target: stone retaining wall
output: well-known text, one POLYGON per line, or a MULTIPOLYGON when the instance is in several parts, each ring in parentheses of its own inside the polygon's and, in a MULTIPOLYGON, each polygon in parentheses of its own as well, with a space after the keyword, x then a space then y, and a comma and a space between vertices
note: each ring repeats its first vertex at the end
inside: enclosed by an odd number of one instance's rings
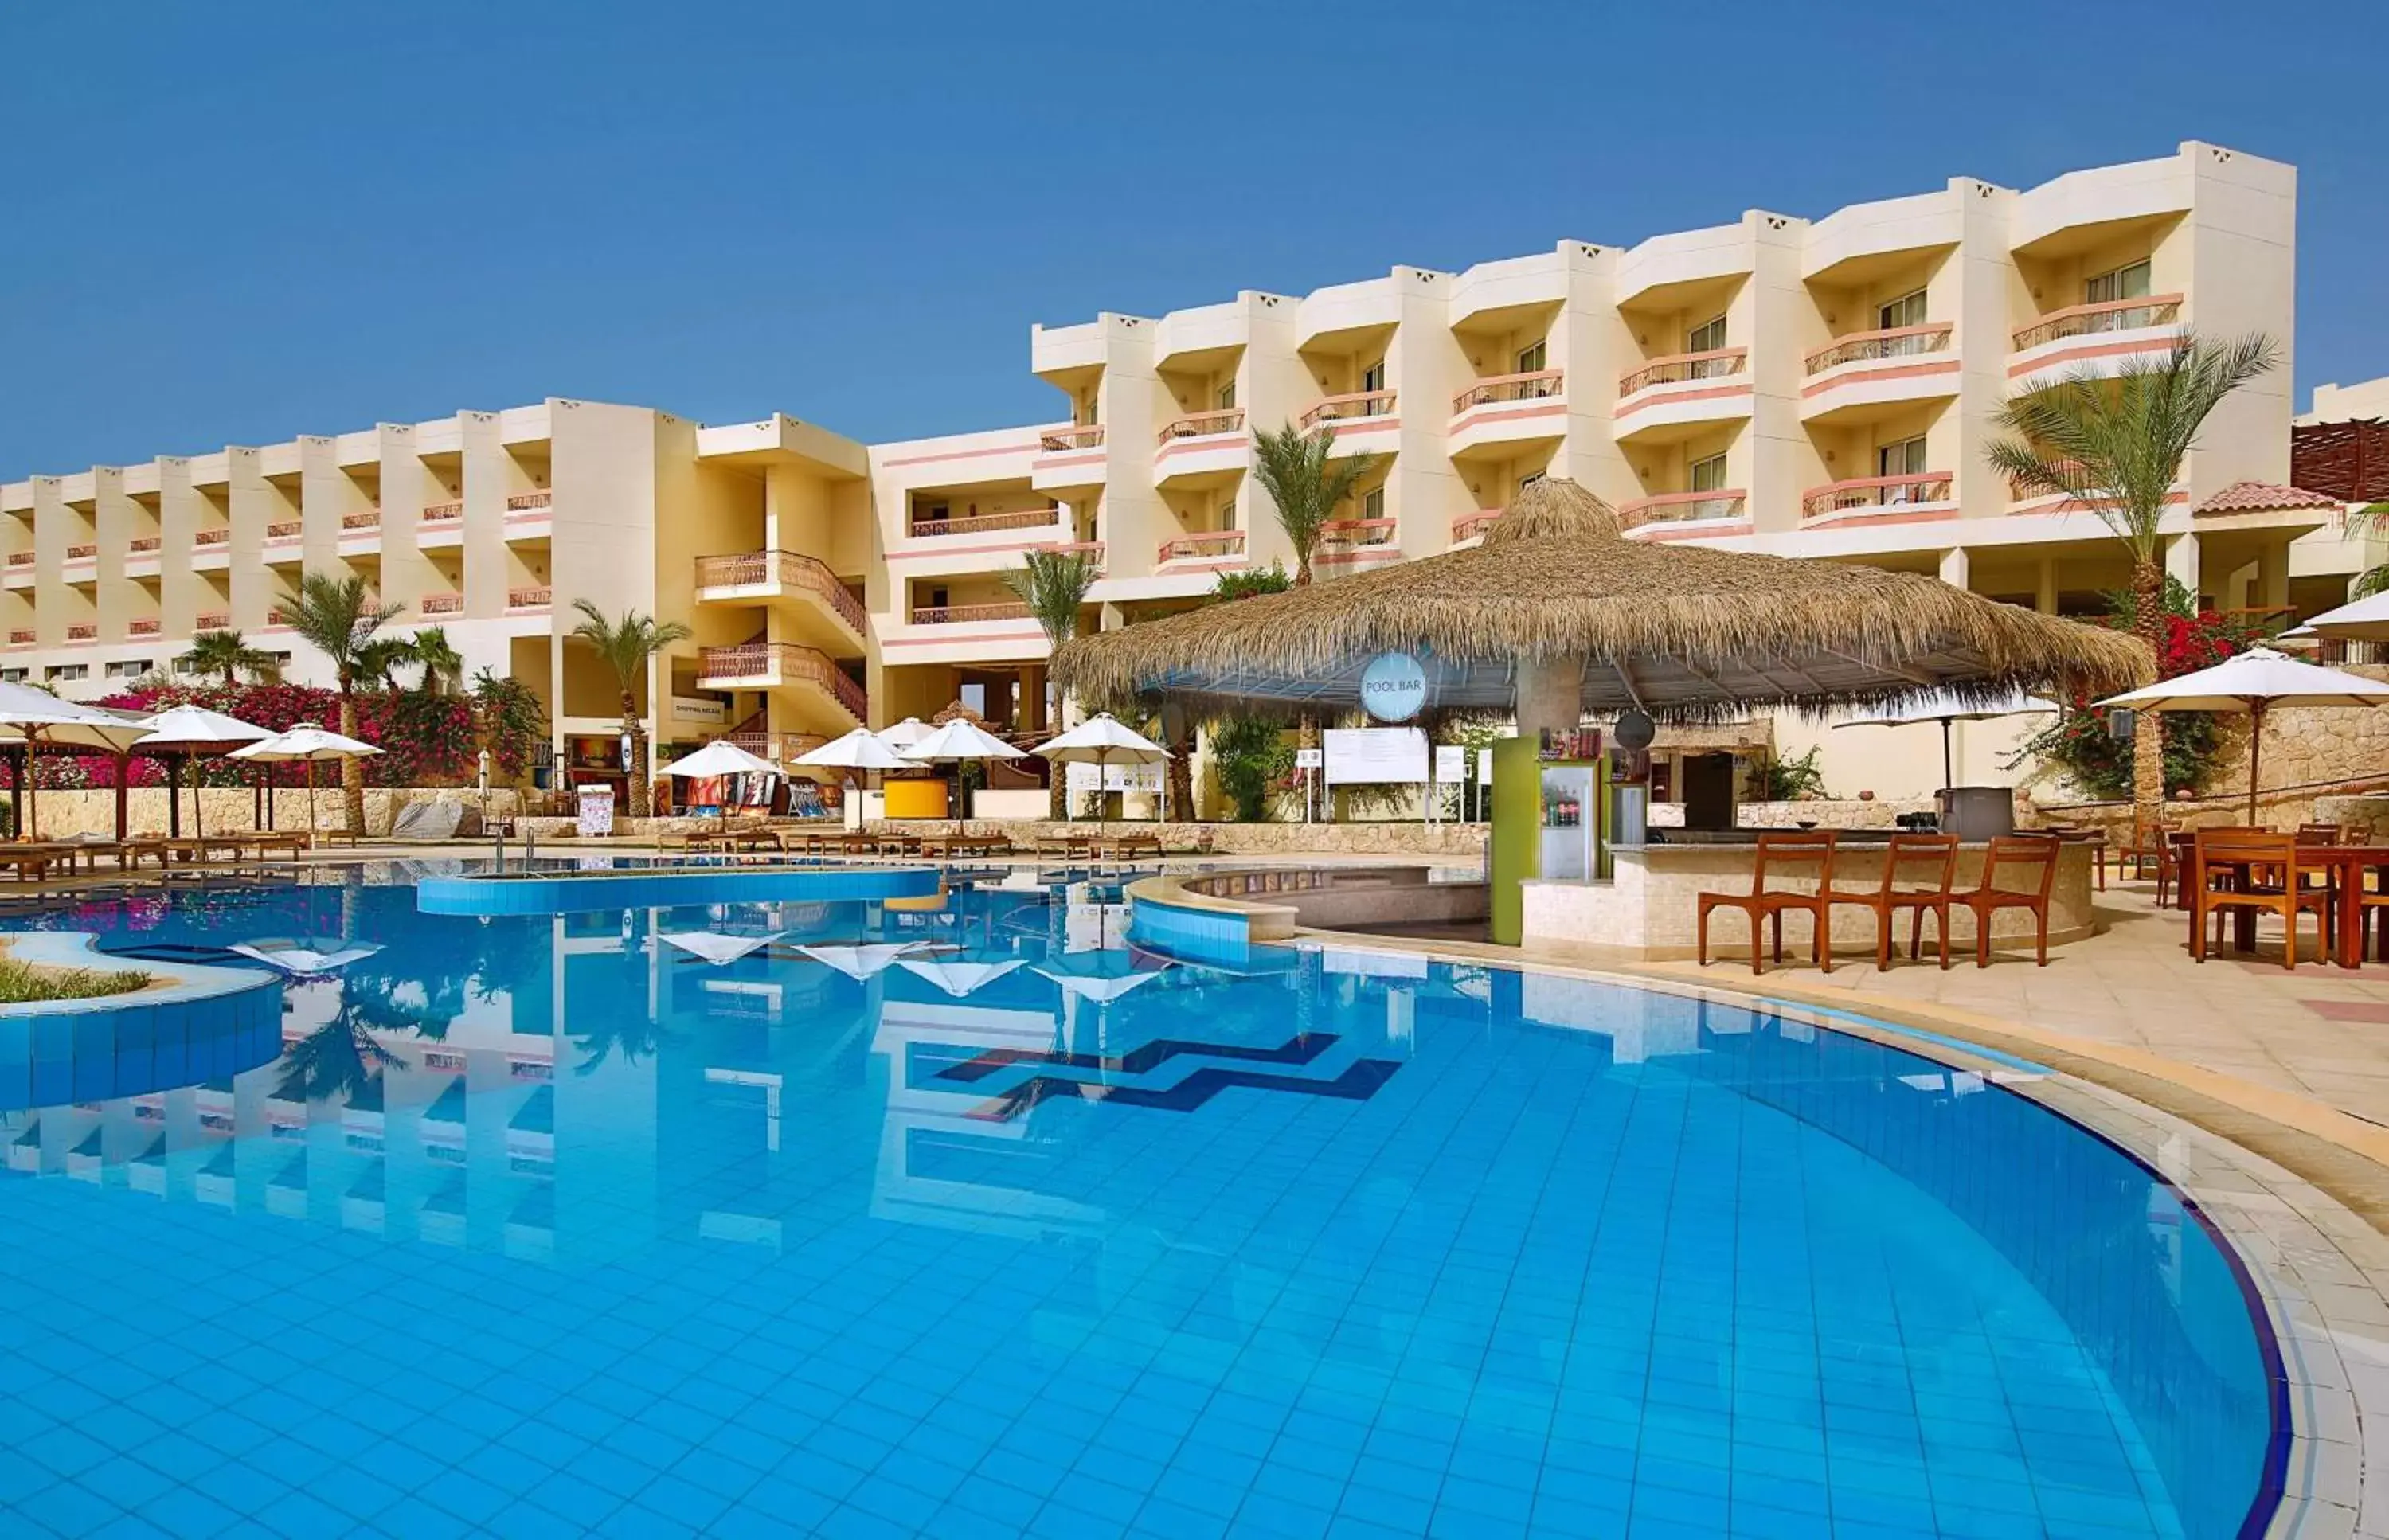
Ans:
MULTIPOLYGON (((83 834, 113 834, 116 829, 115 791, 111 789, 36 790, 30 798, 41 835, 64 838, 83 834)), ((367 788, 364 794, 367 834, 387 835, 399 808, 415 802, 458 802, 466 808, 463 829, 479 830, 479 794, 469 788, 367 788)), ((205 830, 246 830, 258 825, 256 794, 247 787, 206 787, 197 795, 205 830)), ((134 787, 127 790, 127 827, 130 832, 165 833, 170 827, 165 788, 134 787)), ((308 827, 308 795, 304 787, 274 789, 273 825, 281 830, 302 831, 308 827)), ((314 819, 319 830, 345 828, 342 795, 337 783, 315 792, 314 819)), ((517 794, 509 790, 492 790, 487 804, 492 816, 508 816, 517 808, 517 794)), ((180 795, 183 833, 193 834, 194 795, 187 787, 180 795)))

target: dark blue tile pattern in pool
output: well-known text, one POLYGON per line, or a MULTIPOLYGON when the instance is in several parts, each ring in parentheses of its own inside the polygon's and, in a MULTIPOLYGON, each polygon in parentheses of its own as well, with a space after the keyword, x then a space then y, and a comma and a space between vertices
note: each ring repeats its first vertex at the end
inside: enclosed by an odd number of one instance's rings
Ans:
POLYGON ((129 947, 214 947, 260 936, 350 935, 385 947, 336 979, 292 985, 278 1058, 1 1113, 0 1494, 12 1534, 170 1534, 1054 1535, 2047 1536, 2226 1540, 2262 1509, 2280 1388, 2232 1261, 2172 1190, 2116 1151, 2000 1088, 1875 1043, 1698 1000, 1540 975, 1321 955, 1242 958, 1233 973, 1103 950, 1118 918, 1086 893, 952 895, 934 911, 857 899, 480 919, 420 916, 409 888, 346 885, 92 908, 61 919, 129 947), (658 940, 696 930, 833 944, 935 936, 957 968, 833 967, 776 947, 714 967, 658 940), (1184 1111, 1138 1103, 1224 1075, 1301 1079, 1301 1088, 1217 1083, 1184 1111), (1003 1120, 972 1116, 992 1099, 1049 1080, 1003 1120), (1316 1094, 1355 1075, 1372 1095, 1316 1094))

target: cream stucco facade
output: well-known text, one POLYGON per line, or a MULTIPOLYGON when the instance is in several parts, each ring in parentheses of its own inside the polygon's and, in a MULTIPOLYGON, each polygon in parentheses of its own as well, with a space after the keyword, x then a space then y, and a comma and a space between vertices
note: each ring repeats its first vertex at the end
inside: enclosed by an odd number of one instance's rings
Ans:
MULTIPOLYGON (((1971 179, 1810 219, 1755 210, 1721 225, 1617 245, 1580 240, 1452 273, 1409 267, 1298 296, 1248 290, 1215 306, 1031 328, 1028 367, 1057 392, 1052 422, 866 447, 787 417, 706 427, 660 411, 569 401, 0 486, 6 668, 83 693, 172 656, 195 629, 229 623, 272 647, 280 588, 303 568, 358 572, 414 623, 441 623, 474 665, 512 668, 557 706, 560 735, 613 716, 612 686, 566 638, 574 599, 688 618, 698 635, 656 672, 644 706, 665 742, 740 729, 769 749, 966 700, 996 721, 1033 730, 1044 716, 1043 637, 1002 581, 1028 548, 1077 546, 1103 559, 1087 621, 1110 625, 1199 602, 1222 571, 1293 559, 1252 473, 1254 432, 1291 422, 1325 432, 1373 469, 1316 560, 1322 580, 1474 541, 1527 479, 1568 476, 1618 505, 1636 537, 1918 569, 2043 610, 2084 611, 2124 579, 2124 557, 2096 514, 2012 493, 1983 455, 2000 402, 2021 388, 2162 354, 2183 330, 2272 337, 2282 364, 2218 411, 2188 461, 2167 526, 2169 568, 2219 606, 2314 605, 2362 563, 2326 509, 2203 505, 2236 483, 2288 481, 2296 179, 2291 167, 2194 141, 2160 159, 2074 172, 2025 190, 1971 179)), ((1825 734, 1823 741, 1886 795, 1939 777, 1937 736, 1825 734)))

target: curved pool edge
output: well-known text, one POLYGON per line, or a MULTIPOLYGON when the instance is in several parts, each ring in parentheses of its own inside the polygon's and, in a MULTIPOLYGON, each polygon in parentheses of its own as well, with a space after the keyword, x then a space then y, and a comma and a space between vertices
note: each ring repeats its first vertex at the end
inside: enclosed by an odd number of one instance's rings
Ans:
POLYGON ((57 1101, 98 1100, 149 1093, 190 1075, 229 1075, 264 1062, 280 1050, 284 980, 271 970, 127 958, 101 950, 95 933, 76 931, 8 932, 0 946, 11 957, 38 966, 150 974, 152 986, 124 994, 0 1005, 0 1112, 57 1101))
POLYGON ((1288 946, 1393 953, 1453 963, 1577 978, 1768 1010, 1820 1029, 1866 1038, 1950 1068, 2000 1075, 1995 1086, 2070 1123, 2141 1168, 2173 1195, 2216 1245, 2245 1300, 2272 1392, 2274 1426, 2256 1501, 2239 1530, 2240 1540, 2389 1535, 2389 1528, 2363 1501, 2371 1480, 2389 1489, 2389 1468, 2369 1468, 2360 1427, 2389 1425, 2389 1207, 2362 1180, 2389 1181, 2370 1148, 2389 1149, 2389 1133, 2321 1104, 2153 1055, 2113 1049, 1975 1013, 1864 1000, 1774 978, 1707 977, 1686 964, 1593 964, 1519 956, 1513 948, 1300 929, 1288 946), (2282 1123, 2253 1108, 2278 1102, 2307 1117, 2282 1123), (2342 1143, 2300 1124, 2345 1125, 2353 1137, 2342 1143), (2114 1059, 2148 1061, 2129 1070, 2114 1059), (2337 1168, 2314 1147, 2338 1154, 2337 1168), (2156 1094, 2134 1094, 2143 1080, 2156 1094))
POLYGON ((942 873, 935 867, 858 867, 854 868, 691 866, 667 869, 629 868, 524 874, 476 873, 422 878, 415 886, 419 912, 454 917, 525 916, 631 908, 667 908, 729 903, 876 901, 936 897, 942 889, 942 873))

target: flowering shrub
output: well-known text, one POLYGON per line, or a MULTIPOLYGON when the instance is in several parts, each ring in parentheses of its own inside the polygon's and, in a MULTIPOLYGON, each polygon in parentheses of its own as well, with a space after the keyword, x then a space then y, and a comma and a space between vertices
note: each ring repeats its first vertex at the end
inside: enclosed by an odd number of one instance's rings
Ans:
MULTIPOLYGON (((473 774, 477 752, 477 724, 469 699, 415 692, 375 692, 358 695, 358 737, 385 752, 364 762, 367 784, 417 786, 464 783, 473 774)), ((234 685, 143 682, 124 693, 103 698, 98 704, 119 709, 153 712, 189 703, 278 732, 309 721, 337 730, 339 719, 339 696, 329 689, 284 683, 234 685)), ((36 757, 35 784, 45 789, 106 788, 116 784, 117 762, 111 756, 54 754, 36 757)), ((261 768, 250 762, 216 756, 190 758, 184 781, 195 775, 203 785, 250 785, 261 768)), ((164 785, 166 762, 138 755, 128 761, 128 784, 164 785)), ((306 767, 292 763, 266 766, 275 785, 303 785, 306 767)), ((14 762, 0 761, 0 785, 14 786, 14 762)), ((337 768, 318 767, 318 783, 338 783, 337 768)))

